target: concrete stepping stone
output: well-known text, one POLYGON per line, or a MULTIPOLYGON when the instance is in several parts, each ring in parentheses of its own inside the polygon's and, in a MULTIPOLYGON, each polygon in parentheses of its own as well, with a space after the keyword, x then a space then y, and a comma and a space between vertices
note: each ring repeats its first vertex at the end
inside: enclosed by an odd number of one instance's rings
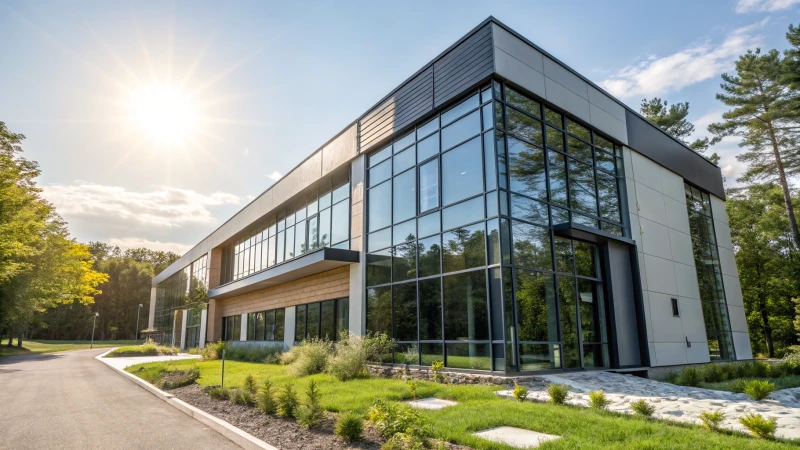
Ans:
POLYGON ((476 436, 491 441, 508 445, 512 447, 523 449, 539 447, 543 443, 561 438, 560 436, 552 435, 514 427, 506 426, 494 428, 474 433, 472 434, 476 436))
POLYGON ((457 402, 446 400, 434 398, 423 398, 425 399, 414 400, 407 402, 411 407, 419 409, 436 410, 442 409, 446 407, 453 406, 457 405, 457 402))

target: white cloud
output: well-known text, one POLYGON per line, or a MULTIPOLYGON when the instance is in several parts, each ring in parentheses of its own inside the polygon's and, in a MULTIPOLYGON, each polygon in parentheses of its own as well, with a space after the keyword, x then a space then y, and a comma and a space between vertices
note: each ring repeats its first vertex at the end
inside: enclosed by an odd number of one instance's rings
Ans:
POLYGON ((648 57, 646 61, 623 68, 614 76, 598 83, 612 94, 624 98, 659 95, 672 91, 677 91, 687 86, 715 77, 732 68, 736 59, 750 48, 758 47, 762 37, 753 34, 766 24, 769 18, 766 18, 760 22, 734 30, 722 42, 714 43, 708 40, 700 44, 688 47, 673 54, 661 57, 648 57))
POLYGON ((154 241, 146 239, 134 237, 128 237, 124 238, 110 238, 107 243, 113 246, 119 246, 122 250, 140 248, 147 248, 152 250, 165 251, 171 251, 177 254, 182 255, 189 251, 192 246, 173 242, 168 242, 154 241))
POLYGON ((238 204, 242 202, 241 198, 232 194, 218 192, 210 195, 201 194, 194 191, 165 186, 149 192, 140 192, 130 191, 122 187, 77 182, 72 185, 50 185, 44 187, 44 196, 55 205, 58 212, 65 218, 89 218, 106 220, 132 222, 151 227, 172 228, 191 223, 209 223, 215 221, 208 207, 230 204, 238 204))
MULTIPOLYGON (((742 150, 739 146, 741 138, 734 136, 729 136, 724 138, 718 143, 706 151, 706 155, 717 153, 720 157, 719 165, 727 187, 735 187, 741 185, 735 180, 739 177, 746 171, 747 166, 736 159, 736 155, 740 154, 742 150)), ((695 128, 695 132, 687 139, 691 141, 705 137, 712 137, 706 128, 711 124, 722 120, 723 111, 716 111, 704 115, 693 121, 695 128)))
POLYGON ((275 171, 274 170, 271 174, 267 175, 268 178, 274 181, 278 181, 282 176, 279 172, 275 171))
POLYGON ((735 11, 740 14, 752 12, 772 12, 789 8, 793 5, 800 4, 800 0, 739 0, 736 6, 735 11))

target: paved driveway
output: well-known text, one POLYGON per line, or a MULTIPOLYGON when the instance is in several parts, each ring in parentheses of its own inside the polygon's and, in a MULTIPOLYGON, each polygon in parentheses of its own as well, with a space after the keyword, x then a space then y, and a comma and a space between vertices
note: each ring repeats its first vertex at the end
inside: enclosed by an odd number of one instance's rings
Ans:
POLYGON ((0 449, 168 449, 239 449, 235 444, 117 374, 94 358, 108 349, 97 349, 51 354, 14 356, 0 358, 0 410, 3 416, 0 422, 0 449))

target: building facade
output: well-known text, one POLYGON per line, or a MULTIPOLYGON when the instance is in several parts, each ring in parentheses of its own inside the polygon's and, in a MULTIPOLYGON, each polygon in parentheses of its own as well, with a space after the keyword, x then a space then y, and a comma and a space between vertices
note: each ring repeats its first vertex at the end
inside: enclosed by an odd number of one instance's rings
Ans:
POLYGON ((386 332, 399 342, 392 363, 422 365, 441 360, 449 368, 514 373, 545 370, 644 368, 752 358, 741 293, 726 215, 720 169, 494 18, 489 18, 411 77, 154 279, 149 321, 162 340, 187 348, 223 339, 245 345, 274 345, 286 348, 312 336, 335 339, 342 333, 386 332))

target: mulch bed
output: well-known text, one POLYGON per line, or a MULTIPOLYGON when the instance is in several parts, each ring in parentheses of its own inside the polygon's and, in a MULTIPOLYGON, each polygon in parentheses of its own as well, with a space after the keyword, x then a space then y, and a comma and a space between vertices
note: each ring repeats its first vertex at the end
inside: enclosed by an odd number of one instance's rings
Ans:
MULTIPOLYGON (((306 450, 350 449, 379 450, 383 442, 378 432, 366 422, 362 440, 354 443, 348 443, 334 434, 336 414, 327 412, 324 420, 313 428, 305 429, 292 420, 260 413, 256 408, 234 404, 226 400, 216 400, 201 390, 197 383, 167 391, 178 398, 245 431, 271 445, 283 450, 301 449, 306 450)), ((447 450, 470 450, 468 447, 445 443, 447 450)))

